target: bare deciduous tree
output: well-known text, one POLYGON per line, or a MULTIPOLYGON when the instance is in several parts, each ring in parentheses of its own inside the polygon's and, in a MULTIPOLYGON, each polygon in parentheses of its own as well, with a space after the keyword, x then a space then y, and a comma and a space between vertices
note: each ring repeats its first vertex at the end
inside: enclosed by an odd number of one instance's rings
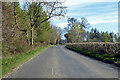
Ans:
POLYGON ((31 45, 33 45, 34 31, 38 28, 41 23, 43 23, 53 17, 60 17, 58 18, 63 17, 64 17, 66 13, 66 8, 63 4, 63 2, 58 2, 57 0, 54 2, 26 2, 27 7, 29 12, 30 19, 30 23, 31 29, 30 28, 31 36, 31 40, 30 41, 31 45), (40 21, 39 20, 42 16, 40 10, 43 9, 47 15, 47 16, 44 20, 40 21), (38 24, 37 25, 37 26, 34 25, 38 24))

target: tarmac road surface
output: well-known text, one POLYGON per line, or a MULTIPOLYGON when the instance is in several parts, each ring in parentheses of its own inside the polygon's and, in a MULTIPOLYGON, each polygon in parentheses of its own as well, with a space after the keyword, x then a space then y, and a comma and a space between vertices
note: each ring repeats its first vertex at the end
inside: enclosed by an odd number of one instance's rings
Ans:
POLYGON ((21 67, 16 72, 12 73, 11 78, 118 78, 118 71, 117 67, 115 67, 109 64, 104 63, 100 61, 87 57, 73 51, 66 49, 65 46, 61 45, 63 46, 57 46, 51 47, 42 52, 37 56, 28 62, 26 63, 21 67))

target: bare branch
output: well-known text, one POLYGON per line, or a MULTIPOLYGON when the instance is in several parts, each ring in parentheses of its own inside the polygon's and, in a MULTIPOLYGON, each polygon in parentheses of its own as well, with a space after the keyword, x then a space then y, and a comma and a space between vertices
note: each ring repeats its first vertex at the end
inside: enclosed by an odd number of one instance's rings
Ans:
POLYGON ((15 10, 16 5, 14 1, 14 14, 15 24, 18 29, 19 30, 25 32, 26 32, 26 29, 23 29, 19 28, 18 24, 17 23, 16 12, 16 8, 15 10))

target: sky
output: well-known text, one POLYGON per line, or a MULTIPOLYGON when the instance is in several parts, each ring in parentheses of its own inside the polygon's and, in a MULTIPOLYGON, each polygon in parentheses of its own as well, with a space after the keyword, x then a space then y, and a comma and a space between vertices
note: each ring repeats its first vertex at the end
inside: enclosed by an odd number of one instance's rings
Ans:
MULTIPOLYGON (((67 21, 68 18, 73 17, 79 20, 81 20, 82 17, 85 17, 91 25, 92 26, 88 29, 90 32, 91 28, 96 28, 100 31, 102 31, 107 32, 105 31, 111 32, 118 33, 118 4, 119 0, 63 0, 61 1, 65 1, 64 5, 67 6, 67 13, 65 18, 60 20, 56 19, 55 18, 51 19, 51 24, 55 24, 57 26, 62 28, 63 29, 68 26, 66 25, 68 24, 67 21)), ((19 1, 23 2, 21 0, 19 1)), ((120 27, 119 30, 120 32, 120 27)), ((64 35, 63 38, 64 40, 64 35)))
POLYGON ((52 21, 52 23, 64 29, 66 26, 67 28, 67 20, 69 17, 73 17, 79 20, 81 20, 82 17, 85 17, 91 25, 92 26, 88 29, 90 30, 92 28, 96 28, 100 31, 102 31, 107 32, 105 31, 111 32, 118 33, 118 4, 119 0, 66 0, 65 4, 68 8, 67 9, 67 15, 66 13, 67 17, 66 18, 59 20, 52 19, 55 21, 52 21))

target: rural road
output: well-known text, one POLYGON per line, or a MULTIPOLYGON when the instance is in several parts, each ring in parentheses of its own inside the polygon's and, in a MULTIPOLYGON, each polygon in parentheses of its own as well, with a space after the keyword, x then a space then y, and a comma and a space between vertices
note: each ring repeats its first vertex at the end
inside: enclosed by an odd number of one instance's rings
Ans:
POLYGON ((10 78, 118 78, 118 72, 117 67, 112 66, 108 64, 106 64, 102 62, 92 59, 88 57, 86 57, 73 51, 71 51, 65 48, 65 46, 53 46, 55 47, 51 47, 42 52, 37 56, 28 62, 26 63, 15 72, 13 73, 12 74, 10 78))

